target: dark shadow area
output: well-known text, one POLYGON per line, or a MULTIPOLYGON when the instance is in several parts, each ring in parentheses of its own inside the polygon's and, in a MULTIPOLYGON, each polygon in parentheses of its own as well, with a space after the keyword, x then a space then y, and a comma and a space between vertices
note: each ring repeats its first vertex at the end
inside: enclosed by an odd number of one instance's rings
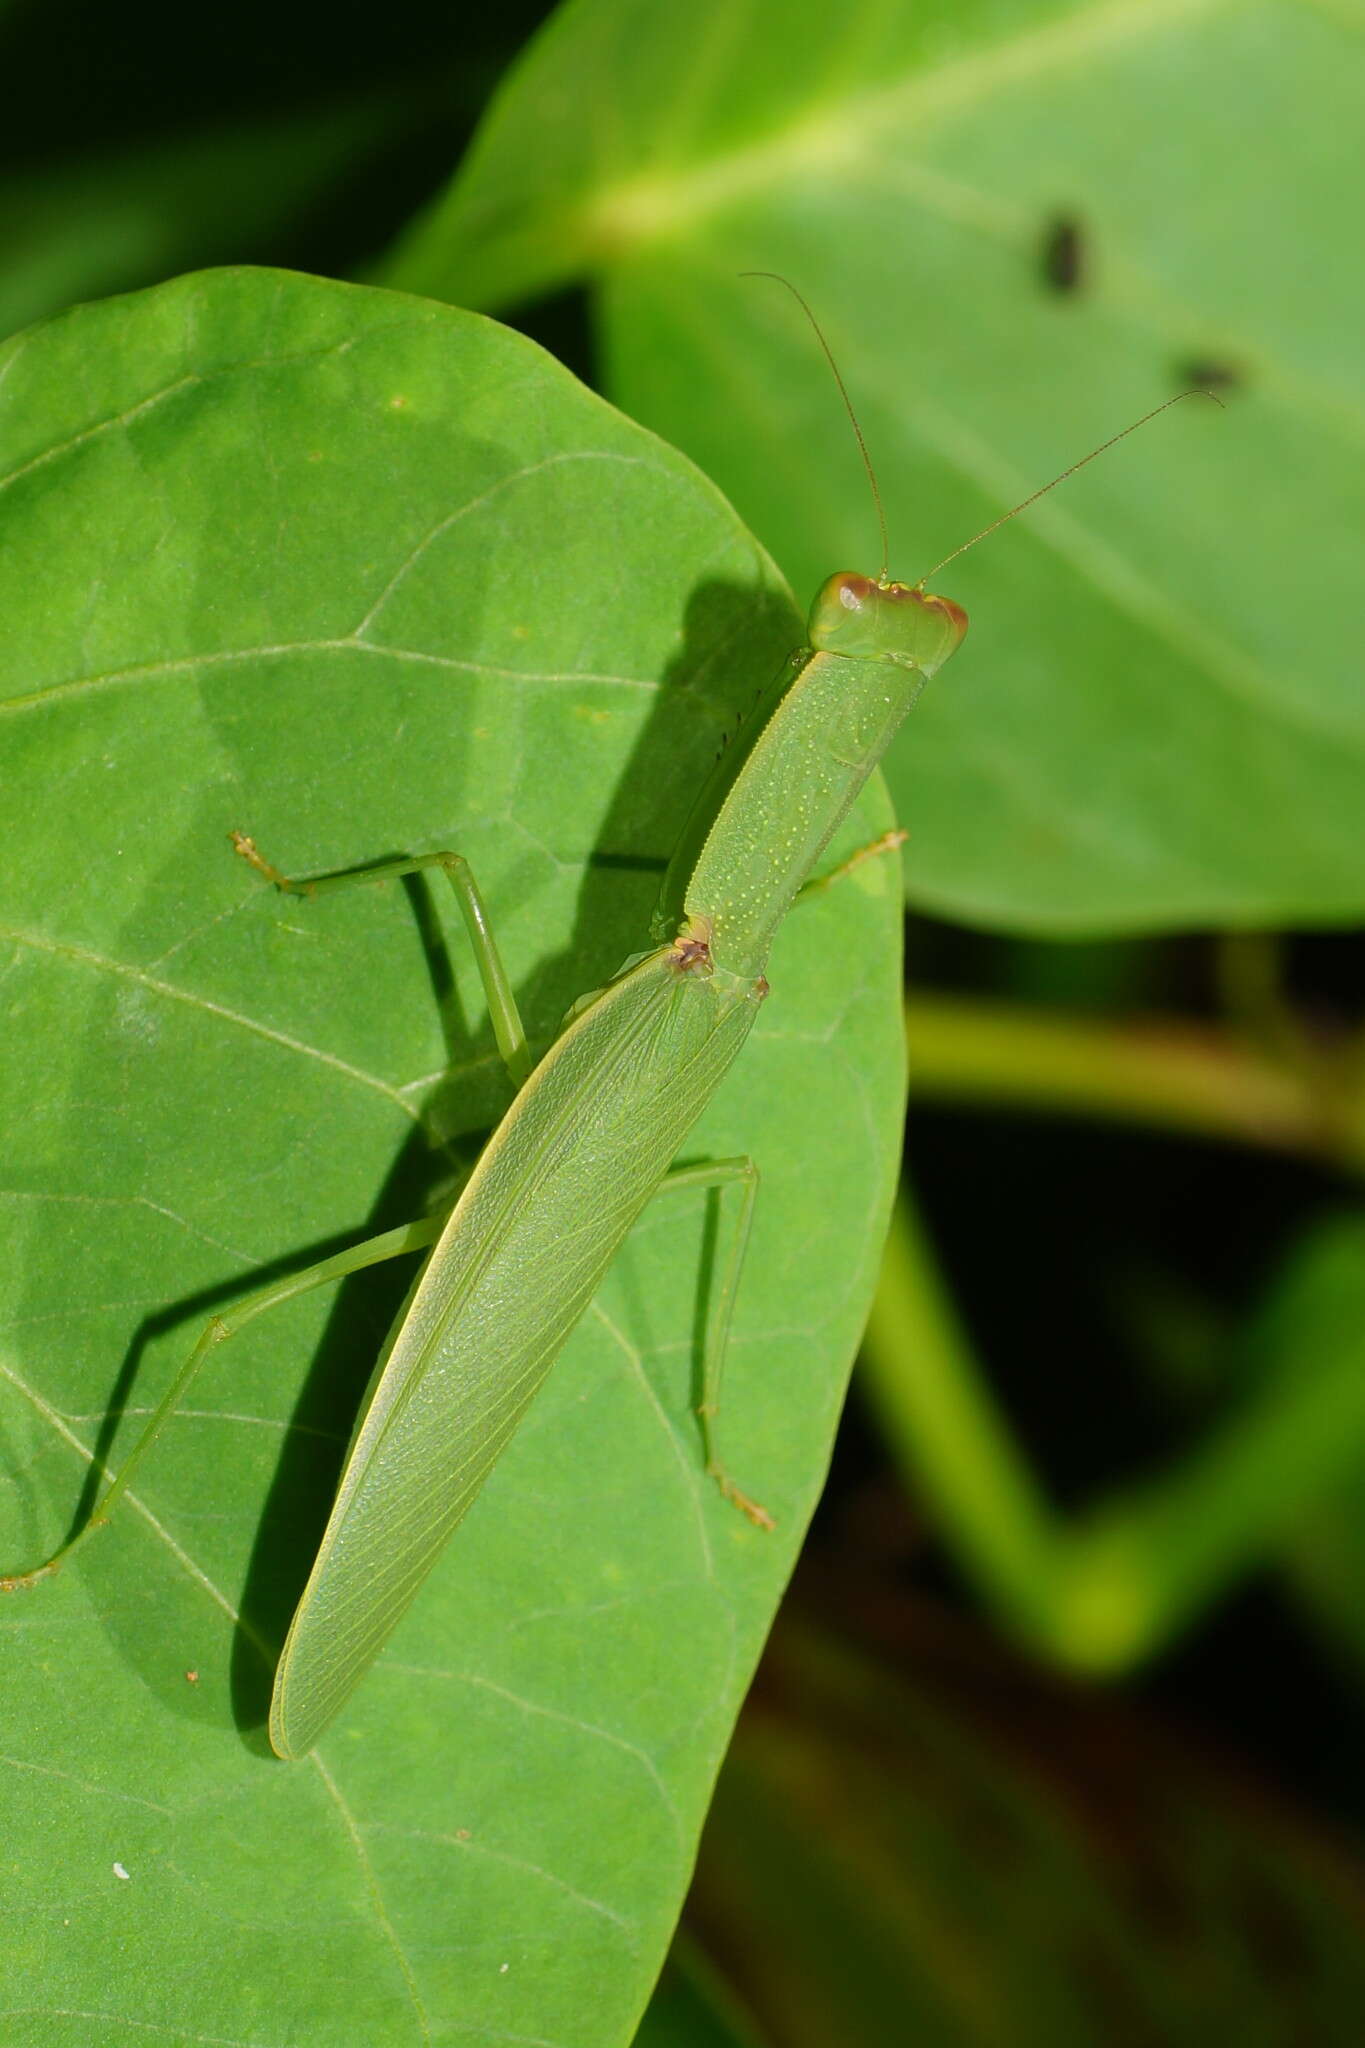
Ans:
POLYGON ((710 816, 764 722, 785 675, 784 659, 801 640, 784 596, 717 580, 699 585, 686 601, 680 650, 665 672, 650 714, 622 774, 585 874, 570 954, 607 960, 601 934, 610 931, 619 950, 605 969, 614 974, 624 956, 651 944, 651 922, 659 905, 661 884, 682 836, 697 840, 699 820, 710 816))
POLYGON ((187 38, 185 11, 158 0, 114 10, 99 0, 28 0, 0 16, 0 69, 24 88, 12 94, 0 150, 0 242, 18 246, 17 296, 5 311, 12 327, 80 302, 155 285, 175 274, 221 264, 277 265, 325 276, 362 279, 452 179, 495 87, 551 9, 542 0, 515 0, 499 10, 454 10, 433 0, 397 0, 377 34, 374 10, 306 1, 283 10, 252 0, 232 13, 230 29, 210 27, 212 61, 187 38), (81 211, 106 209, 107 231, 93 241, 80 233, 81 211))
MULTIPOLYGON (((247 1570, 242 1603, 243 1618, 264 1640, 280 1646, 305 1584, 334 1500, 350 1434, 376 1359, 421 1265, 420 1255, 407 1255, 342 1280, 291 1420, 291 1425, 263 1506, 260 1528, 247 1570)), ((311 1255, 279 1262, 279 1271, 293 1271, 335 1251, 448 1206, 477 1157, 486 1131, 454 1132, 443 1122, 441 1143, 431 1143, 417 1130, 400 1152, 368 1216, 356 1232, 311 1255)), ((433 876, 426 872, 401 878, 418 936, 449 1062, 469 1054, 472 1035, 456 989, 450 945, 465 942, 453 892, 433 889, 433 876)), ((268 1714, 273 1668, 265 1669, 251 1637, 239 1629, 232 1659, 232 1697, 239 1728, 259 1732, 268 1714)), ((257 1732, 251 1745, 264 1746, 257 1732)))
MULTIPOLYGON (((296 1406, 262 1507, 260 1525, 245 1577, 241 1609, 243 1621, 266 1642, 280 1647, 310 1572, 334 1499, 352 1428, 378 1353, 420 1267, 420 1257, 408 1255, 351 1276, 340 1283, 296 1406)), ((364 1225, 342 1243, 352 1243, 427 1214, 435 1193, 449 1177, 449 1164, 416 1133, 400 1154, 364 1225)), ((238 1628, 230 1667, 234 1717, 253 1748, 264 1749, 263 1727, 268 1714, 274 1668, 264 1666, 252 1637, 238 1628)), ((313 1261, 283 1262, 285 1271, 313 1261)))
MULTIPOLYGON (((10 97, 0 168, 152 141, 212 121, 278 113, 348 90, 406 81, 418 93, 434 72, 476 78, 485 88, 551 9, 541 0, 514 0, 495 11, 453 9, 437 0, 398 0, 386 10, 380 35, 372 7, 305 0, 286 8, 248 0, 233 11, 230 27, 206 24, 212 40, 200 44, 198 63, 187 40, 185 11, 168 0, 138 0, 131 6, 111 9, 104 0, 31 0, 15 6, 0 28, 5 74, 25 87, 10 97)), ((455 150, 448 149, 445 172, 454 167, 455 150)))
POLYGON ((1214 1327, 1227 1327, 1253 1309, 1299 1231, 1337 1205, 1341 1185, 1328 1170, 1273 1156, 1257 1156, 1253 1173, 1239 1148, 1037 1116, 965 1116, 923 1105, 911 1112, 910 1155, 954 1299, 1000 1399, 1060 1499, 1082 1499, 1160 1461, 1240 1403, 1242 1389, 1213 1372, 1203 1387, 1160 1372, 1165 1326, 1135 1314, 1135 1298, 1147 1293, 1156 1274, 1200 1305, 1214 1327))
MULTIPOLYGON (((690 1405, 694 1418, 702 1406, 705 1389, 705 1363, 706 1343, 713 1305, 713 1293, 718 1263, 722 1217, 722 1188, 716 1187, 706 1191, 692 1326, 692 1345, 693 1365, 690 1405)), ((714 1429, 718 1435, 721 1421, 717 1417, 714 1429)), ((698 1443, 700 1448, 700 1429, 698 1425, 698 1443)))
POLYGON ((197 1291, 144 1318, 133 1333, 110 1394, 108 1407, 92 1447, 92 1458, 64 1540, 67 1545, 85 1529, 105 1488, 106 1474, 115 1477, 141 1437, 131 1434, 116 1462, 110 1456, 148 1347, 177 1328, 187 1330, 186 1354, 206 1324, 249 1294, 332 1258, 356 1242, 355 1235, 338 1234, 299 1253, 264 1263, 245 1278, 197 1291))
MULTIPOLYGON (((1244 1408, 1248 1386, 1220 1364, 1241 1357, 1229 1338, 1256 1306, 1299 1235, 1343 1206, 1343 1181, 1327 1168, 1269 1154, 1096 1123, 912 1104, 908 1143, 916 1189, 952 1301, 1010 1427, 1058 1511, 1088 1512, 1111 1490, 1155 1473, 1244 1408)), ((1359 1675, 1319 1628, 1271 1549, 1263 1566, 1230 1591, 1124 1689, 1218 1740, 1226 1734, 1338 1816, 1349 1785, 1356 1815, 1365 1814, 1365 1792, 1358 1771, 1359 1675)), ((855 1398, 840 1427, 830 1479, 795 1586, 798 1601, 811 1575, 879 1591, 887 1604, 929 1600, 957 1625, 993 1628, 916 1488, 903 1491, 866 1409, 855 1398)), ((1330 975, 1338 1007, 1349 1010, 1349 948, 1340 942, 1320 946, 1311 961, 1318 997, 1330 975)), ((1198 941, 1143 945, 1149 970, 1190 976, 1198 941)), ((991 942, 964 934, 966 953, 991 942)))
MULTIPOLYGON (((547 956, 515 992, 534 1055, 542 1056, 577 1000, 607 983, 630 957, 651 947, 651 926, 675 846, 695 811, 706 809, 743 756, 743 738, 766 718, 770 684, 754 690, 754 673, 779 678, 788 607, 779 595, 714 581, 697 587, 685 606, 681 646, 669 664, 627 761, 616 773, 615 788, 593 849, 587 856, 573 931, 565 947, 547 956)), ((426 1120, 438 1130, 460 1128, 458 1105, 448 1085, 440 1083, 425 1108, 426 1120)), ((462 1057, 493 1056, 493 1035, 486 1019, 473 1041, 459 1025, 462 1057)))
MULTIPOLYGON (((247 1572, 231 1660, 231 1693, 235 1718, 244 1731, 260 1730, 268 1710, 274 1663, 265 1664, 254 1637, 279 1648, 306 1578, 332 1502, 353 1419, 380 1347, 421 1261, 410 1253, 336 1283, 334 1302, 292 1418, 267 1495, 247 1572)), ((116 1476, 141 1433, 122 1427, 149 1345, 177 1330, 185 1334, 177 1369, 211 1318, 276 1280, 293 1277, 378 1233, 424 1216, 449 1193, 452 1160, 428 1149, 416 1135, 397 1159, 366 1223, 264 1264, 245 1276, 189 1294, 142 1319, 127 1346, 93 1448, 92 1461, 67 1530, 68 1541, 86 1527, 106 1486, 105 1470, 116 1476), (110 1457, 116 1436, 122 1438, 118 1456, 110 1457)), ((232 1338, 209 1357, 231 1354, 232 1338)), ((194 1406, 193 1386, 185 1392, 187 1406, 194 1406)), ((181 1706, 182 1696, 171 1694, 168 1704, 181 1706)))
POLYGON ((597 348, 592 316, 592 297, 587 287, 573 286, 508 309, 503 316, 511 325, 544 348, 591 388, 601 389, 597 373, 597 348))

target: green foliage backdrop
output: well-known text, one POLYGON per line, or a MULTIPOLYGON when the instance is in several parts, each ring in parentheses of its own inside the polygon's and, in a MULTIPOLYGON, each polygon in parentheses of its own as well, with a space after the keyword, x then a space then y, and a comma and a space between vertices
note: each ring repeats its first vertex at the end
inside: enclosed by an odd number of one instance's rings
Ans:
MULTIPOLYGON (((903 822, 905 901, 978 929, 926 937, 988 968, 910 1005, 916 1085, 978 1115, 913 1133, 937 1228, 955 1184, 972 1231, 962 1322, 1001 1302, 1031 1444, 1067 1478, 1065 1510, 1019 1457, 1049 1550, 1079 1559, 1117 1501, 1163 1505, 1199 1601, 1270 1556, 1278 1594, 1348 1689, 1359 1669, 1365 1528, 1356 1451, 1365 1062, 1346 1007, 1304 1017, 1276 983, 1273 946, 1220 950, 1234 1020, 1190 1030, 1214 977, 1197 943, 1075 949, 989 939, 1343 924, 1361 915, 1365 707, 1352 670, 1365 490, 1358 210, 1365 100, 1355 0, 568 0, 520 50, 523 19, 394 0, 383 29, 304 4, 284 20, 249 2, 205 69, 168 6, 0 0, 14 115, 0 149, 0 332, 110 290, 160 286, 33 327, 0 352, 0 1024, 0 1571, 32 1562, 76 1524, 208 1312, 265 1278, 441 1199, 508 1098, 461 933, 423 885, 286 903, 230 854, 232 828, 304 872, 451 843, 475 862, 536 1044, 643 939, 663 860, 722 741, 799 635, 798 600, 835 566, 875 568, 875 520, 820 351, 785 294, 738 271, 784 271, 814 303, 878 459, 897 574, 909 580, 1088 448, 1189 383, 1217 383, 1227 406, 1181 405, 934 579, 972 613, 966 650, 925 695, 839 850, 903 822), (1168 1148, 1097 1136, 1072 1243, 1048 1116, 1138 1120, 1168 1148), (1203 1478, 1232 1446, 1273 1507, 1211 1513, 1203 1478), (528 342, 439 300, 525 321, 599 378, 623 418, 528 342), (255 268, 164 280, 209 262, 362 275, 388 292, 255 268), (1065 1332, 1095 1294, 1104 1341, 1068 1359, 1065 1332), (1295 1154, 1279 1175, 1252 1154, 1210 1165, 1212 1139, 1295 1154), (1018 1158, 981 1106, 1034 1110, 1018 1158), (1038 989, 1084 991, 1089 1016, 1049 1015, 1038 989), (1058 230, 1075 237, 1075 278, 1048 272, 1058 230), (1130 1028, 1154 993, 1177 1027, 1130 1028)), ((686 1888, 712 1779, 819 1485, 885 1222, 902 1099, 896 876, 883 859, 788 921, 757 1036, 697 1135, 697 1153, 754 1152, 765 1178, 727 1388, 726 1451, 781 1525, 764 1541, 702 1483, 690 1376, 718 1212, 692 1197, 648 1215, 423 1598, 315 1761, 278 1765, 261 1734, 272 1659, 308 1565, 361 1388, 406 1274, 377 1272, 259 1323, 219 1357, 145 1470, 135 1506, 54 1579, 0 1600, 7 1933, 0 2035, 24 2048, 214 2040, 238 2048, 511 2040, 610 2048, 630 2042, 686 1888)), ((1151 2019, 1163 2039, 1358 2039, 1359 1871, 1187 1755, 1131 1830, 1113 1783, 1077 1831, 1095 1703, 1029 1698, 1017 1662, 944 1652, 949 1602, 907 1599, 902 1513, 860 1491, 824 1619, 779 1649, 703 1853, 695 1924, 787 2048, 840 2034, 995 2043, 1025 2009, 1050 2048, 1151 2019)), ((1297 1743, 1344 1832, 1365 1808, 1353 1740, 1332 1745, 1325 1673, 1221 1610, 1219 1737, 1235 1745, 1292 1698, 1297 1743)), ((945 1478, 983 1488, 962 1421, 973 1405, 1016 1453, 966 1336, 949 1350, 947 1458, 901 1439, 944 1295, 926 1235, 915 1331, 877 1353, 877 1384, 918 1517, 945 1478)), ((759 2040, 693 1957, 650 2007, 639 2048, 759 2040)))
POLYGON ((914 833, 905 864, 911 901, 958 917, 1052 933, 1352 917, 1365 906, 1359 794, 1365 769, 1365 705, 1349 660, 1364 504, 1361 268, 1340 258, 1365 129, 1365 73, 1350 17, 1275 0, 1143 5, 1047 0, 870 0, 851 11, 808 0, 716 0, 678 11, 636 0, 571 0, 505 86, 448 195, 401 247, 389 274, 408 287, 499 310, 572 278, 595 285, 610 394, 701 462, 769 546, 804 600, 833 566, 875 567, 875 527, 848 431, 812 337, 775 287, 735 275, 758 266, 786 273, 815 305, 857 403, 886 491, 896 573, 911 581, 1001 510, 1213 364, 1234 374, 1227 415, 1191 403, 1136 438, 942 577, 974 618, 966 653, 896 748, 888 770, 899 815, 914 833), (1045 281, 1045 247, 1059 213, 1076 220, 1082 256, 1077 290, 1059 294, 1045 281))

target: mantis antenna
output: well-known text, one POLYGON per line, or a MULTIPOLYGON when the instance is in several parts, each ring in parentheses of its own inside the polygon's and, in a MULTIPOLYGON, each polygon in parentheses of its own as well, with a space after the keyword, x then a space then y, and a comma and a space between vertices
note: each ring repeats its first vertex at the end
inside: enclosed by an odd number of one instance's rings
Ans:
POLYGON ((868 479, 877 514, 881 540, 881 567, 877 583, 886 588, 889 582, 889 540, 883 502, 871 456, 839 367, 821 327, 809 304, 799 290, 783 274, 760 270, 739 272, 743 278, 766 278, 781 284, 795 299, 807 318, 830 367, 856 438, 868 479))
MULTIPOLYGON (((1036 503, 1072 475, 1174 405, 1193 397, 1206 397, 1224 410, 1222 400, 1211 390, 1194 386, 1164 401, 1092 449, 948 553, 923 574, 912 587, 918 593, 939 570, 1036 503)), ((889 541, 883 502, 872 459, 840 369, 817 318, 802 293, 784 275, 764 270, 745 270, 738 274, 746 278, 766 278, 783 285, 801 307, 829 364, 860 450, 876 509, 882 545, 881 569, 877 581, 883 589, 889 586, 889 541)))
POLYGON ((1195 387, 1169 398, 1098 445, 1015 505, 990 522, 978 532, 945 555, 918 579, 914 587, 918 591, 943 567, 1020 514, 1100 455, 1171 407, 1190 397, 1206 397, 1224 410, 1223 403, 1211 390, 1195 387))

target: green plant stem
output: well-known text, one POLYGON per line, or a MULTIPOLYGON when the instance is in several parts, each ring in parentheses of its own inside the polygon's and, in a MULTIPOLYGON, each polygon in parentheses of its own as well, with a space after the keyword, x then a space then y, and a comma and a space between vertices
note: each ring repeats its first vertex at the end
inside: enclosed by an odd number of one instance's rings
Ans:
POLYGON ((891 1449, 971 1574, 990 1595, 1016 1610, 1034 1584, 1053 1571, 1052 1513, 1004 1423, 978 1367, 908 1195, 902 1191, 894 1212, 862 1354, 862 1386, 877 1410, 891 1449))
POLYGON ((1218 1029, 1174 1021, 1113 1024, 937 995, 917 995, 906 1006, 912 1100, 963 1101, 978 1105, 1103 1118, 1307 1155, 1353 1173, 1365 1173, 1365 1093, 1358 1074, 1340 1071, 1334 1086, 1299 1065, 1283 1066, 1218 1029))
MULTIPOLYGON (((1357 1463, 1365 1442, 1365 1340, 1343 1344, 1340 1331, 1264 1376, 1238 1414, 1160 1474, 1125 1487, 1074 1519, 1058 1516, 1032 1477, 959 1323, 908 1195, 901 1196, 864 1347, 863 1385, 881 1418, 891 1448, 986 1599, 1018 1633, 1058 1662, 1092 1672, 1122 1671, 1160 1647, 1194 1611, 1279 1537, 1306 1501, 1357 1463)), ((1114 1026, 924 996, 907 1004, 913 1095, 1098 1117, 1304 1153, 1357 1173, 1365 1168, 1365 1115, 1342 1070, 1329 1094, 1317 1063, 1288 1068, 1218 1032, 1182 1026, 1114 1026)))
POLYGON ((890 1447, 988 1602, 1017 1633, 1058 1663, 1093 1674, 1122 1672, 1161 1648, 1195 1611, 1277 1541, 1306 1502, 1358 1466, 1365 1442, 1365 1328, 1343 1332, 1339 1324, 1296 1332, 1293 1357, 1274 1358, 1237 1414, 1161 1473, 1116 1491, 1088 1512, 1069 1518, 1057 1514, 1034 1484, 948 1302, 910 1199, 901 1196, 864 1345, 862 1386, 878 1411, 890 1447))

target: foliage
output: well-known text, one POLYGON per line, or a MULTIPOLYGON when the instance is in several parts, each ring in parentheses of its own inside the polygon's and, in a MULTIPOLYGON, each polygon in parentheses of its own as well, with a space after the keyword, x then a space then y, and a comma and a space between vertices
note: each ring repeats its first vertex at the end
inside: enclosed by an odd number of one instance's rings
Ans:
MULTIPOLYGON (((309 1249, 420 1213, 507 1099, 467 955, 394 891, 314 907, 274 898, 228 847, 235 827, 304 872, 358 863, 407 846, 460 846, 482 878, 536 1045, 645 938, 661 865, 724 732, 799 633, 764 556, 702 476, 508 330, 428 303, 266 271, 212 273, 64 316, 12 343, 0 369, 5 446, 6 788, 30 826, 7 871, 2 940, 14 1058, 7 1062, 6 1557, 37 1561, 76 1513, 87 1459, 119 1454, 206 1312, 309 1249)), ((300 1587, 353 1410, 402 1282, 302 1302, 219 1352, 121 1518, 72 1566, 8 1603, 13 1854, 81 1873, 78 1939, 40 1915, 10 1952, 70 2020, 42 2019, 43 2039, 87 2040, 92 2012, 182 2029, 206 1989, 229 2036, 361 2026, 369 2038, 420 2038, 446 2018, 533 2035, 594 2023, 628 2036, 672 1928, 711 1779, 816 1492, 875 1269, 876 1214, 888 1201, 901 1073, 892 872, 874 863, 795 923, 772 960, 782 1004, 696 1134, 700 1157, 752 1147, 772 1160, 735 1334, 728 1438, 782 1524, 766 1542, 702 1474, 688 1364, 708 1205, 679 1199, 644 1222, 363 1701, 308 1764, 284 1773, 260 1737, 274 1650, 300 1587), (129 1918, 175 1931, 150 1994, 136 1939, 124 1975, 107 1960, 129 1918), (221 1922, 237 1922, 229 1987, 213 1959, 221 1922), (791 1100, 810 1111, 805 1143, 786 1142, 791 1100)), ((888 821, 875 801, 846 829, 865 841, 888 821)))
MULTIPOLYGON (((25 83, 0 153, 0 330, 56 313, 0 353, 0 786, 5 794, 0 1569, 31 1563, 77 1522, 206 1314, 260 1278, 440 1199, 507 1098, 464 945, 424 887, 286 904, 230 855, 232 828, 304 872, 454 843, 485 885, 535 1042, 643 941, 661 864, 717 749, 799 632, 791 602, 840 563, 875 570, 875 521, 815 340, 763 268, 794 279, 827 329, 879 466, 897 573, 911 578, 1118 427, 1193 382, 1226 403, 1181 405, 932 580, 973 614, 966 651, 920 703, 889 769, 912 912, 913 1157, 929 1226, 879 1300, 870 1380, 885 1451, 855 1436, 707 1832, 689 1942, 639 2027, 641 2048, 853 2038, 975 2040, 1200 2039, 1220 2024, 1266 2042, 1356 2039, 1361 1882, 1355 1852, 1183 1744, 1038 1681, 969 1632, 947 1556, 1034 1648, 1066 1656, 1064 1633, 1029 1620, 1119 1513, 1166 1531, 1126 1582, 1167 1603, 1125 1657, 1219 1615, 1154 1682, 1358 1831, 1365 1803, 1356 1757, 1365 1556, 1357 1386, 1365 1095, 1356 945, 1268 935, 1359 918, 1363 711, 1350 671, 1362 505, 1359 269, 1345 260, 1365 109, 1349 9, 1050 0, 566 2, 545 25, 395 0, 380 43, 319 8, 245 10, 217 65, 195 65, 155 9, 7 0, 0 44, 25 83), (617 413, 527 340, 436 300, 519 319, 604 388, 617 413), (1113 1771, 1079 1783, 1090 1736, 1148 1788, 1142 1817, 1113 1771), (945 1550, 885 1494, 888 1454, 945 1550), (946 1393, 940 1439, 914 1413, 946 1393)), ((55 1578, 3 1601, 11 1919, 3 2033, 17 2043, 543 2040, 583 2048, 630 2042, 683 1897, 713 1777, 816 1494, 880 1246, 898 1123, 897 898, 883 859, 788 921, 758 1037, 697 1136, 698 1152, 753 1151, 765 1176, 724 1421, 733 1461, 781 1521, 765 1542, 702 1486, 687 1377, 717 1217, 700 1202, 648 1218, 402 1633, 314 1763, 278 1766, 260 1737, 268 1674, 401 1273, 298 1302, 229 1345, 144 1472, 137 1506, 55 1578)), ((842 850, 891 822, 874 789, 842 850)))
POLYGON ((784 294, 736 274, 761 265, 796 281, 825 324, 883 477, 896 572, 909 581, 1089 447, 1192 381, 1202 360, 1229 367, 1228 412, 1188 404, 943 575, 973 617, 971 654, 903 735, 889 771, 899 817, 914 830, 905 865, 912 903, 993 924, 1064 933, 1355 916, 1365 904, 1359 825, 1365 710, 1342 650, 1350 644, 1365 493, 1359 456, 1361 273, 1333 259, 1335 224, 1358 175, 1365 81, 1350 24, 1297 7, 1141 8, 1020 0, 993 5, 872 0, 852 15, 811 0, 716 0, 688 10, 574 0, 503 89, 447 196, 401 245, 389 275, 406 286, 498 310, 573 277, 594 285, 607 387, 618 402, 700 460, 807 595, 834 563, 876 568, 866 490, 821 357, 784 294), (1060 210, 1076 217, 1085 261, 1074 292, 1048 286, 1043 247, 1060 210), (1287 158, 1269 143, 1287 105, 1313 109, 1314 145, 1287 158))

